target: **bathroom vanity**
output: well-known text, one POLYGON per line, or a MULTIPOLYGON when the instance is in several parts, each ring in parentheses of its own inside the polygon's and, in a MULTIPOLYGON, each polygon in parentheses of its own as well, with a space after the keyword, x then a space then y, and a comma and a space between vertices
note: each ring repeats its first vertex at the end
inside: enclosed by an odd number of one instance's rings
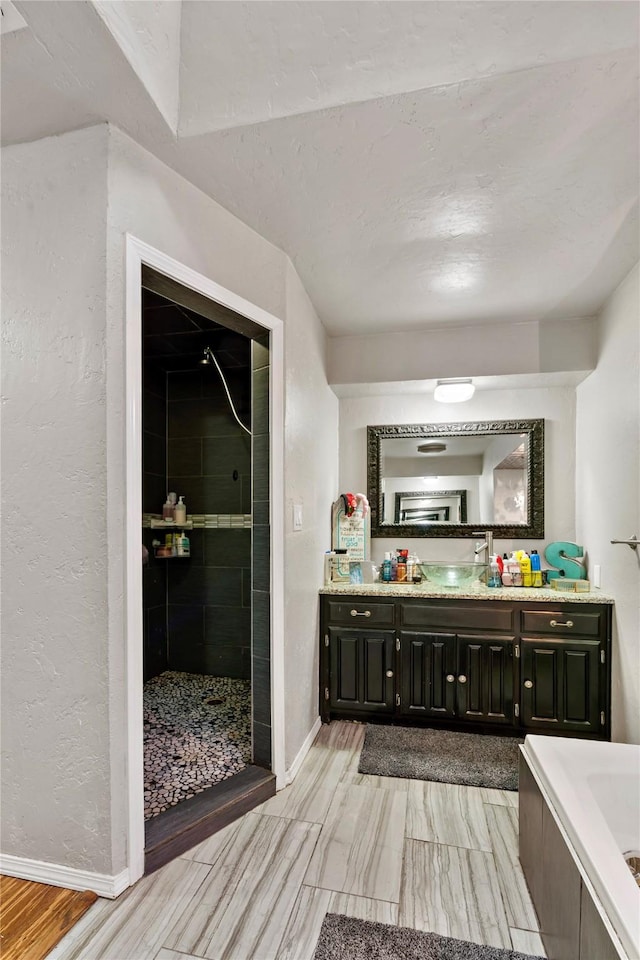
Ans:
POLYGON ((611 617, 612 599, 599 593, 564 595, 547 589, 477 588, 449 590, 422 585, 380 584, 361 586, 334 584, 321 589, 320 646, 320 711, 323 721, 340 718, 394 723, 440 725, 472 732, 542 733, 610 740, 611 617))

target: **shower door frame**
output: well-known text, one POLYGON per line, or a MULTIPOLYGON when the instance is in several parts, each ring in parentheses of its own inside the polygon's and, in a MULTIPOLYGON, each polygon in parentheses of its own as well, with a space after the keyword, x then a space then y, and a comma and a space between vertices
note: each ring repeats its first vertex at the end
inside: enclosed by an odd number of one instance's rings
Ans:
POLYGON ((144 874, 143 661, 142 570, 140 555, 142 520, 142 266, 146 265, 182 285, 252 320, 270 334, 269 422, 270 432, 270 494, 271 696, 272 770, 276 777, 277 789, 285 785, 284 714, 284 341, 282 320, 128 233, 126 239, 125 317, 126 331, 125 415, 126 419, 126 508, 125 555, 126 562, 125 637, 127 718, 126 723, 127 753, 126 774, 128 815, 127 846, 128 884, 132 884, 144 874))

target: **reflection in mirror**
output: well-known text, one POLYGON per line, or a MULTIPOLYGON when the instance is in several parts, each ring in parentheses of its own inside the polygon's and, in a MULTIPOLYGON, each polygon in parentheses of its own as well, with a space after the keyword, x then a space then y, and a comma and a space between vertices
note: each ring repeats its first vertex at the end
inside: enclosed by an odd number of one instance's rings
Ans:
POLYGON ((492 529, 498 536, 543 537, 544 445, 544 420, 500 421, 452 424, 368 426, 368 460, 369 498, 372 505, 372 536, 390 536, 401 532, 406 536, 470 536, 475 529, 492 529))
MULTIPOLYGON (((467 518, 467 490, 424 490, 411 492, 403 491, 395 493, 393 522, 412 523, 445 522, 465 522, 467 518)), ((385 515, 384 522, 389 522, 389 518, 385 515)))

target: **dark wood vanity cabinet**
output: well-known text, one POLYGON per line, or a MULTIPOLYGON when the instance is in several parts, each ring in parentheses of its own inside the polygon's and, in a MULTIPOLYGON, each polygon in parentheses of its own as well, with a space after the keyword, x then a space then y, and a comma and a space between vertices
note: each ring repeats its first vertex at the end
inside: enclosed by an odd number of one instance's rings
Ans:
POLYGON ((559 640, 522 638, 522 711, 523 721, 531 732, 538 730, 542 733, 547 731, 597 733, 603 728, 608 706, 601 695, 607 683, 606 648, 597 640, 559 640))
POLYGON ((387 631, 330 627, 328 632, 329 686, 329 702, 334 710, 361 711, 371 714, 392 714, 394 707, 394 656, 395 634, 391 631, 387 631))
POLYGON ((463 720, 511 723, 513 719, 513 672, 514 638, 493 637, 489 636, 401 632, 399 636, 399 696, 398 713, 403 716, 448 717, 463 720))
POLYGON ((443 723, 459 729, 506 729, 514 733, 536 732, 609 738, 610 644, 611 606, 606 604, 537 603, 429 598, 397 598, 323 595, 321 606, 321 682, 320 705, 322 719, 384 719, 404 723, 443 723))

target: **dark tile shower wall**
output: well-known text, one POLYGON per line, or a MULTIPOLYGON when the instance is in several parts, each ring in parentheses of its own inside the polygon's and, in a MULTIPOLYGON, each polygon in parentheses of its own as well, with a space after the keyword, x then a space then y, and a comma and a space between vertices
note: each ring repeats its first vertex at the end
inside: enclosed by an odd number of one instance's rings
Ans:
MULTIPOLYGON (((168 561, 168 644, 170 669, 251 680, 251 529, 235 529, 199 529, 188 531, 191 544, 191 559, 168 561)), ((251 514, 251 439, 236 422, 230 410, 219 375, 212 364, 193 372, 168 374, 167 424, 168 428, 168 488, 184 496, 188 514, 251 514)), ((246 367, 242 372, 224 371, 239 416, 248 426, 251 421, 250 379, 246 367)))
POLYGON ((271 683, 270 660, 270 548, 269 385, 270 371, 269 334, 252 342, 252 356, 253 462, 254 466, 253 485, 252 621, 253 643, 252 667, 253 711, 253 762, 271 769, 271 683))
MULTIPOLYGON (((166 497, 166 460, 167 452, 166 429, 166 373, 147 361, 143 369, 143 399, 142 412, 143 442, 142 465, 143 474, 142 513, 158 512, 166 497)), ((143 568, 143 599, 144 677, 145 681, 167 669, 167 659, 166 562, 156 560, 153 555, 152 541, 156 532, 143 528, 142 541, 149 551, 149 564, 143 568)))

